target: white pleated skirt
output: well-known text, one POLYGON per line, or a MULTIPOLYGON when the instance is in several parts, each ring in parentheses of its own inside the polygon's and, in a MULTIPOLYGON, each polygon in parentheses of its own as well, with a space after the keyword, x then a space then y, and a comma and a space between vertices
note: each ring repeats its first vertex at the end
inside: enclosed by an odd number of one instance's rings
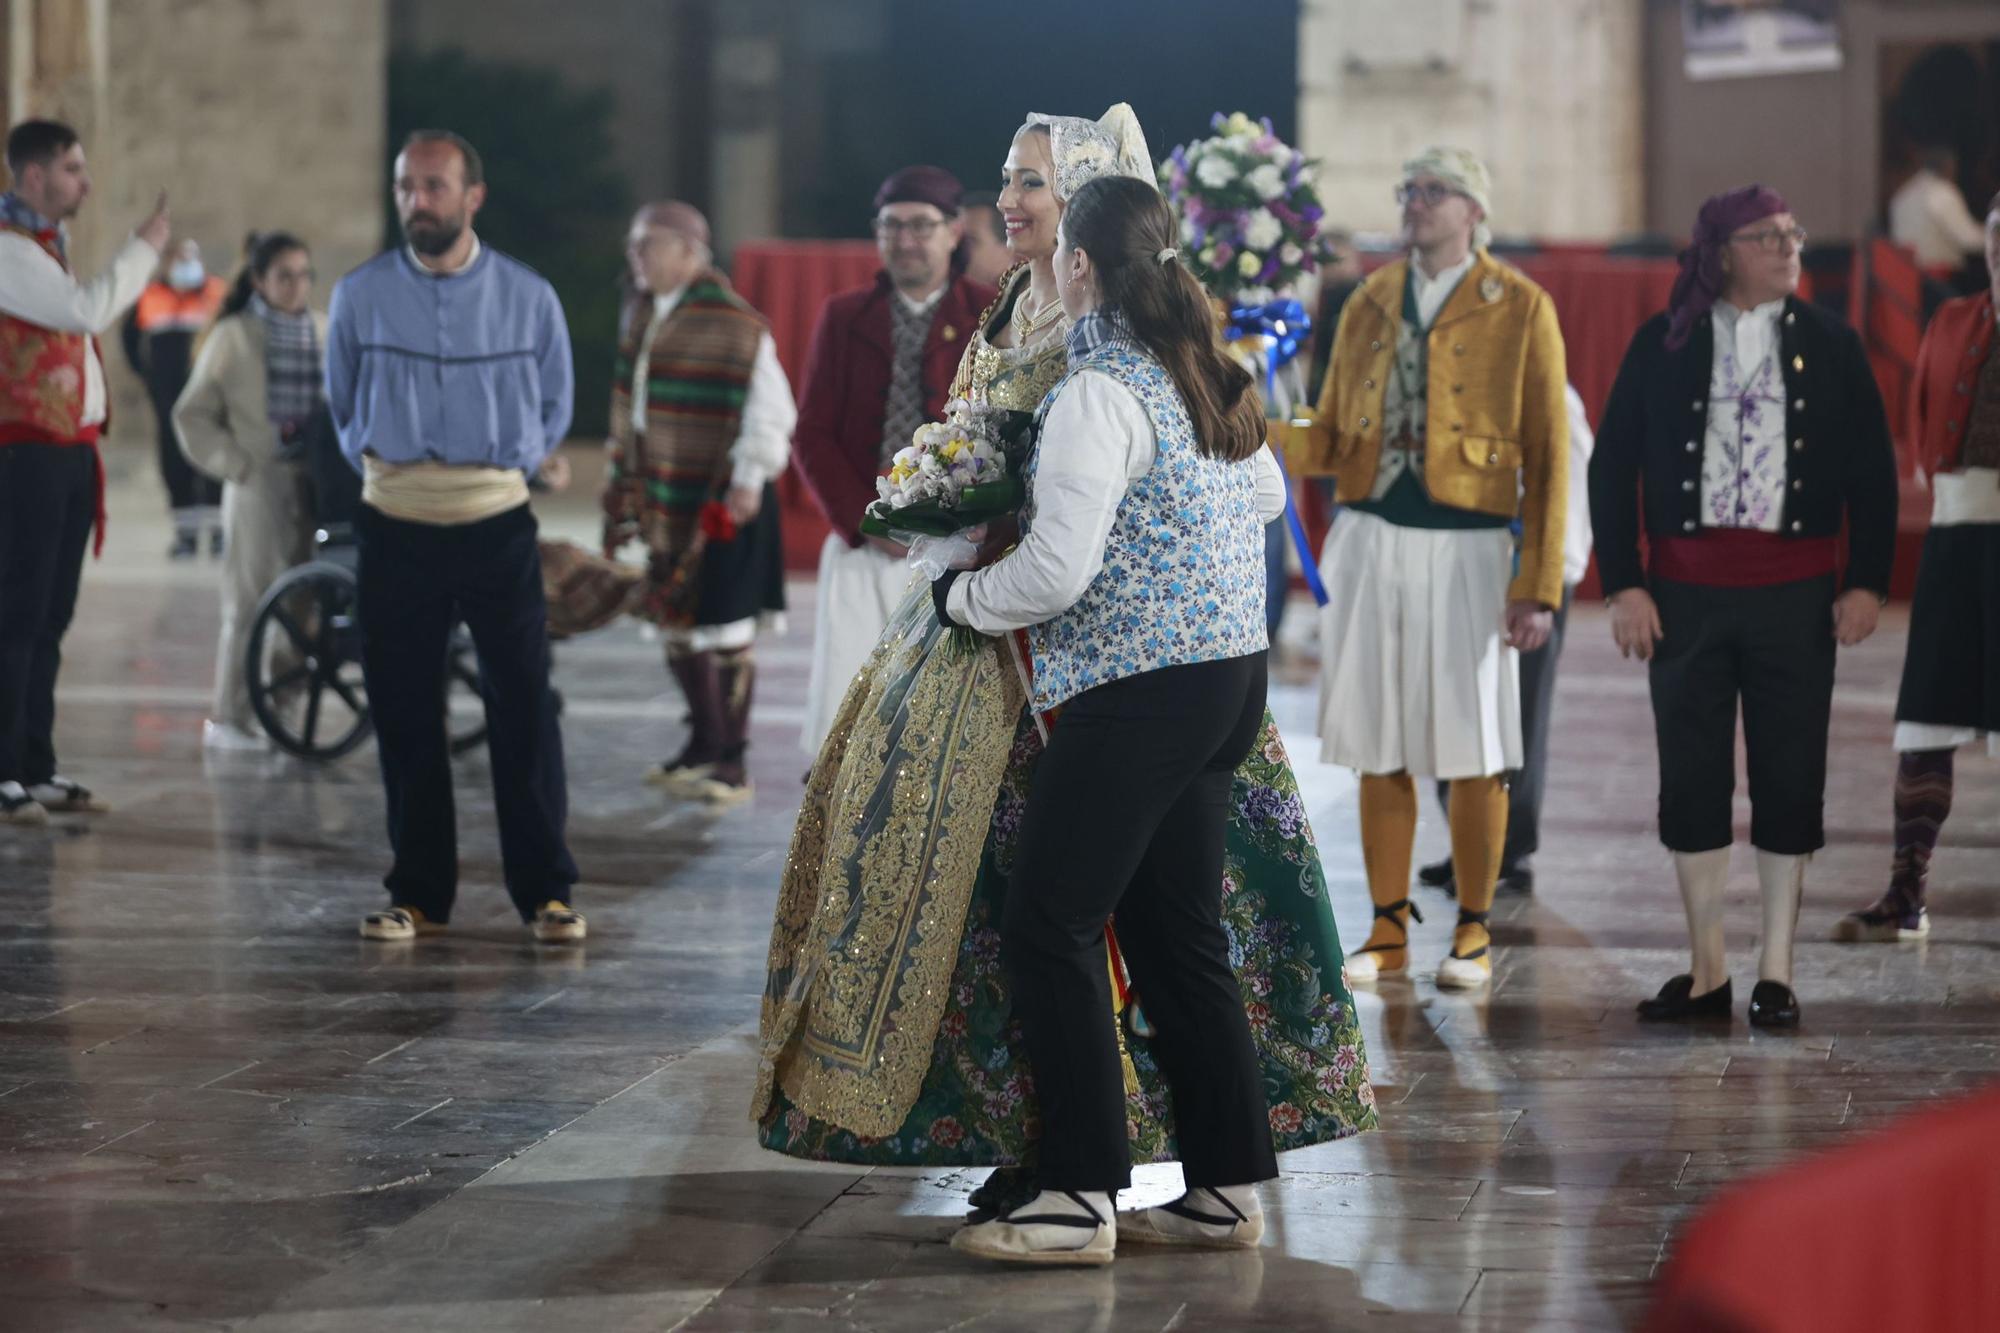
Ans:
POLYGON ((851 549, 840 536, 829 534, 822 549, 816 594, 816 613, 805 722, 800 743, 807 754, 817 755, 848 687, 875 646, 914 573, 906 562, 866 545, 851 549))
POLYGON ((1319 711, 1322 761, 1375 775, 1404 771, 1416 776, 1450 779, 1489 776, 1522 766, 1518 653, 1504 642, 1504 617, 1514 561, 1513 536, 1507 529, 1439 530, 1396 526, 1370 514, 1341 509, 1322 548, 1321 573, 1330 600, 1321 613, 1321 685, 1319 711))

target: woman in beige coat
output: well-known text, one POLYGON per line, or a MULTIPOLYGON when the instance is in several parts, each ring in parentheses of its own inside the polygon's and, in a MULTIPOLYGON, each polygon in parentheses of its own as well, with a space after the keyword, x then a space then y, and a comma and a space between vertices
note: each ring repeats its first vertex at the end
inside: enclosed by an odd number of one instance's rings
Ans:
POLYGON ((204 725, 204 745, 220 750, 262 749, 268 745, 251 709, 244 666, 248 635, 260 597, 284 570, 310 557, 312 522, 305 447, 309 422, 322 405, 325 316, 309 307, 314 277, 307 245, 294 235, 274 231, 255 238, 244 269, 200 351, 172 416, 183 452, 198 470, 224 481, 223 520, 226 543, 213 714, 204 725))

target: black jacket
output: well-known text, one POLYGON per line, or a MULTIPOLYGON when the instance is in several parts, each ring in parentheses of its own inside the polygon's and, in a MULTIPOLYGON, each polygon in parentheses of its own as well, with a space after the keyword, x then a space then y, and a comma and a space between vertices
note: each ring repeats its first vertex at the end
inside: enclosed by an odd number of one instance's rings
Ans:
MULTIPOLYGON (((1791 297, 1780 322, 1780 356, 1786 391, 1787 489, 1779 534, 1804 538, 1837 536, 1847 524, 1848 555, 1844 586, 1888 594, 1899 500, 1893 447, 1879 390, 1857 334, 1830 313, 1791 297)), ((1639 553, 1639 512, 1650 536, 1692 535, 1700 528, 1700 495, 1708 394, 1713 361, 1713 317, 1704 314, 1677 353, 1664 347, 1669 318, 1663 313, 1641 327, 1627 350, 1596 436, 1589 472, 1589 499, 1599 570, 1606 596, 1646 583, 1639 553)))

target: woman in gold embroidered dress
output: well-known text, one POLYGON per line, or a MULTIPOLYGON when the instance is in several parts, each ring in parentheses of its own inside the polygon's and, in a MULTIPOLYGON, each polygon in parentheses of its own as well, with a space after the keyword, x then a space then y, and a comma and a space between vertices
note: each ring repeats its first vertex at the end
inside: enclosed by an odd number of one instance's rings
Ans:
MULTIPOLYGON (((809 776, 777 903, 762 1011, 760 1069, 751 1113, 762 1145, 798 1157, 863 1164, 915 1166, 1013 1166, 1032 1156, 1038 1126, 1031 1074, 1009 1008, 999 962, 999 924, 1022 808, 1043 743, 1007 644, 987 639, 970 655, 949 650, 925 581, 916 581, 850 688, 809 776)), ((1282 743, 1267 713, 1262 742, 1236 774, 1224 890, 1224 919, 1263 1065, 1274 1139, 1280 1151, 1347 1136, 1375 1126, 1374 1101, 1320 862, 1282 743)), ((1066 332, 1052 264, 1063 203, 1087 180, 1110 173, 1155 179, 1137 121, 1122 103, 1100 120, 1033 115, 1011 143, 1000 204, 1016 266, 968 346, 951 393, 998 407, 1031 413, 1067 369, 1066 332)), ((1129 1126, 1135 1162, 1175 1157, 1166 1085, 1146 1046, 1142 996, 1125 1013, 1129 1126)))

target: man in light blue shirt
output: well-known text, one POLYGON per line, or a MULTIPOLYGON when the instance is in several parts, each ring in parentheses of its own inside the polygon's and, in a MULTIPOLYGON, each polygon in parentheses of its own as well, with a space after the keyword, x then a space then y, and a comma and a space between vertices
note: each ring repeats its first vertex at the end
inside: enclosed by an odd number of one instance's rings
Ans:
POLYGON ((569 905, 578 872, 565 844, 566 778, 550 666, 540 558, 526 482, 568 431, 573 403, 572 355, 561 305, 550 283, 519 262, 481 243, 470 225, 486 196, 481 158, 469 143, 447 131, 418 131, 396 158, 394 194, 407 246, 385 252, 345 276, 333 291, 328 337, 327 398, 344 454, 364 477, 363 502, 356 521, 364 674, 383 772, 393 865, 385 880, 392 904, 364 918, 361 934, 375 940, 406 940, 445 929, 455 899, 457 872, 454 807, 444 713, 447 646, 456 623, 467 625, 478 653, 506 888, 536 938, 554 943, 584 938, 585 920, 569 905))

